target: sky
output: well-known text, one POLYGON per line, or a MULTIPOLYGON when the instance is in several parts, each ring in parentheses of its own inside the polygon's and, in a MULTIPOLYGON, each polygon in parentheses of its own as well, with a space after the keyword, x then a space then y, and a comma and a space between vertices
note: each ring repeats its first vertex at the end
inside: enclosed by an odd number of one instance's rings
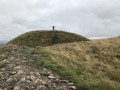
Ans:
POLYGON ((36 30, 50 30, 52 25, 56 26, 56 29, 70 32, 74 33, 79 34, 88 38, 99 38, 112 37, 119 36, 120 34, 120 0, 0 0, 0 40, 9 40, 14 38, 19 35, 29 31, 36 30))

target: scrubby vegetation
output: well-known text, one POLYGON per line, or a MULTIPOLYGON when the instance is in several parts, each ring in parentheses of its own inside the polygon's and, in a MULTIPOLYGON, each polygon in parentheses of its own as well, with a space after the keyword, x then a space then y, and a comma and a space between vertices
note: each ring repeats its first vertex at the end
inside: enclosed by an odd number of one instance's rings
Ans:
POLYGON ((78 90, 120 90, 120 37, 116 38, 101 40, 88 41, 88 39, 82 38, 87 41, 86 42, 76 42, 82 40, 81 39, 80 36, 74 36, 74 35, 74 34, 57 31, 57 33, 59 32, 61 38, 60 39, 57 39, 57 45, 55 45, 49 46, 52 44, 47 42, 52 39, 49 38, 50 36, 51 38, 52 32, 53 31, 49 31, 50 34, 48 36, 48 32, 45 31, 46 32, 41 31, 42 34, 39 37, 38 30, 37 32, 33 32, 27 33, 23 35, 18 37, 10 42, 9 44, 15 44, 23 46, 36 47, 34 48, 25 48, 23 49, 27 49, 28 53, 34 53, 32 54, 34 57, 34 64, 35 64, 41 67, 42 66, 50 69, 58 73, 68 79, 70 80, 68 81, 74 82, 78 88, 78 90), (42 41, 41 37, 48 37, 47 41, 44 42, 46 43, 43 43, 45 39, 41 42, 39 41, 42 41), (69 39, 72 40, 72 41, 67 40, 69 39), (40 47, 42 46, 47 46, 45 47, 40 47), (63 43, 64 44, 59 44, 59 43, 63 43), (71 42, 73 41, 77 41, 75 42, 71 42), (71 37, 72 35, 73 35, 73 37, 71 37), (64 38, 65 40, 65 41, 63 40, 64 38), (69 35, 70 37, 68 38, 69 35), (72 43, 67 43, 70 42, 72 43))
POLYGON ((78 90, 119 90, 120 88, 120 48, 120 38, 116 38, 114 39, 110 39, 93 41, 89 41, 81 43, 80 42, 70 43, 58 45, 50 46, 42 48, 41 47, 37 47, 35 50, 35 51, 42 52, 42 56, 39 56, 35 62, 41 66, 41 65, 45 67, 49 68, 53 70, 66 78, 67 78, 72 82, 76 83, 77 87, 78 85, 78 90))
POLYGON ((58 44, 72 42, 82 41, 86 41, 90 40, 82 36, 75 34, 62 31, 53 31, 55 32, 51 31, 47 31, 43 30, 45 31, 36 31, 28 32, 24 34, 17 37, 8 43, 8 44, 12 44, 10 43, 15 44, 21 46, 33 47, 40 46, 49 46, 54 44, 58 44))

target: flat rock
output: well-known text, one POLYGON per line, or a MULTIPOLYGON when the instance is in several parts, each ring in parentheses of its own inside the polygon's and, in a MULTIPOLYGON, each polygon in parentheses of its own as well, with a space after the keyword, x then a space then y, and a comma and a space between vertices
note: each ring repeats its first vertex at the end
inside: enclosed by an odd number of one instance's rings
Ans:
POLYGON ((12 82, 13 79, 11 78, 9 78, 5 81, 10 82, 12 82))
POLYGON ((16 73, 19 75, 23 74, 24 73, 23 70, 20 70, 16 73))
POLYGON ((57 77, 52 76, 48 76, 48 78, 52 79, 56 79, 57 77))
POLYGON ((21 81, 21 82, 25 82, 26 80, 26 78, 22 78, 21 81))
POLYGON ((16 86, 15 85, 14 90, 21 90, 20 87, 21 86, 16 86))
POLYGON ((76 90, 77 89, 76 86, 70 86, 70 89, 76 90))

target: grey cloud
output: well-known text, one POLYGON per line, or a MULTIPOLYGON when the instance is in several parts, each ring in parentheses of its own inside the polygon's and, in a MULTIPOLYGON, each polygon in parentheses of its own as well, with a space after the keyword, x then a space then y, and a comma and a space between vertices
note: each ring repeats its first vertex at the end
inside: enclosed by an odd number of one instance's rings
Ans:
POLYGON ((93 37, 110 37, 120 35, 120 29, 119 31, 120 25, 120 11, 119 13, 120 5, 120 1, 118 0, 79 0, 75 1, 71 0, 1 0, 0 3, 0 38, 5 39, 13 38, 20 34, 31 30, 40 29, 50 29, 52 25, 56 25, 57 27, 57 29, 59 29, 72 32, 83 35, 90 38, 93 37))

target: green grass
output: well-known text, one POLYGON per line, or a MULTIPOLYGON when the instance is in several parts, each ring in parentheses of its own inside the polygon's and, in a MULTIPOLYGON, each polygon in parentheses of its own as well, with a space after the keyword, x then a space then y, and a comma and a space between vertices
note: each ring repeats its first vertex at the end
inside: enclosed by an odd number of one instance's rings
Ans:
POLYGON ((120 90, 120 76, 119 78, 120 72, 120 61, 119 54, 120 52, 119 47, 120 43, 119 39, 112 39, 108 40, 101 40, 95 41, 81 42, 83 43, 78 42, 72 43, 62 44, 45 47, 37 47, 33 50, 40 53, 37 58, 34 62, 39 65, 47 68, 51 69, 59 74, 65 78, 67 78, 70 82, 74 82, 78 88, 78 90, 120 90))
POLYGON ((72 33, 61 31, 55 31, 53 32, 52 30, 48 31, 42 30, 44 31, 38 30, 40 31, 36 31, 28 32, 24 34, 17 37, 8 43, 9 44, 15 44, 21 46, 33 47, 40 46, 49 46, 55 44, 67 43, 72 42, 82 41, 86 41, 90 40, 82 36, 72 33))

